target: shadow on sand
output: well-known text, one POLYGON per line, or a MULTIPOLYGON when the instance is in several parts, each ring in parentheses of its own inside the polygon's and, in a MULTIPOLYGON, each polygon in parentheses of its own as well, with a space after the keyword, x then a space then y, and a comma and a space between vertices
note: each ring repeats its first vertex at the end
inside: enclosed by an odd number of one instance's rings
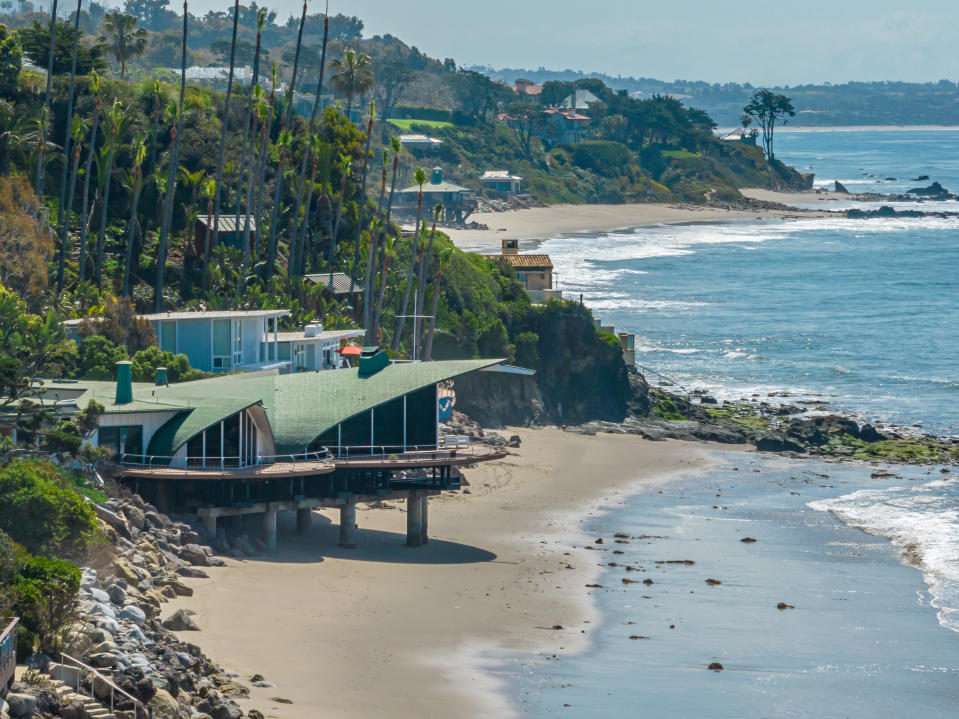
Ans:
POLYGON ((355 548, 347 549, 338 547, 339 527, 329 518, 314 512, 311 533, 306 536, 296 535, 295 516, 291 513, 282 513, 278 518, 278 551, 274 554, 256 556, 255 561, 282 563, 318 563, 327 558, 347 559, 357 561, 380 562, 404 564, 466 564, 496 561, 496 554, 477 547, 431 538, 428 544, 417 548, 406 547, 406 532, 393 532, 364 529, 360 526, 355 535, 355 548))

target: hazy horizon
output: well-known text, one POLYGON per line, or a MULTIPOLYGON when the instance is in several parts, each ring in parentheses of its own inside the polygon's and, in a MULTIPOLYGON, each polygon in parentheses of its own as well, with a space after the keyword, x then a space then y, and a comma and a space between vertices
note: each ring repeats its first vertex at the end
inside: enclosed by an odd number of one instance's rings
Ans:
MULTIPOLYGON (((354 0, 349 3, 331 3, 330 12, 359 16, 365 23, 364 35, 391 34, 437 58, 453 57, 460 65, 477 65, 505 68, 572 70, 668 80, 676 79, 780 85, 882 81, 936 82, 941 79, 955 79, 954 69, 959 65, 959 25, 952 0, 927 0, 919 9, 906 9, 896 0, 808 0, 793 11, 760 11, 701 0, 675 0, 667 6, 638 9, 634 1, 606 0, 603 13, 576 13, 580 6, 568 0, 557 0, 546 15, 541 6, 500 0, 487 0, 482 14, 437 0, 420 0, 415 11, 386 0, 354 0)), ((198 0, 189 7, 193 14, 230 8, 229 0, 198 0)), ((280 22, 301 9, 299 0, 263 3, 278 12, 280 22)), ((323 12, 322 0, 313 0, 309 12, 323 12)))

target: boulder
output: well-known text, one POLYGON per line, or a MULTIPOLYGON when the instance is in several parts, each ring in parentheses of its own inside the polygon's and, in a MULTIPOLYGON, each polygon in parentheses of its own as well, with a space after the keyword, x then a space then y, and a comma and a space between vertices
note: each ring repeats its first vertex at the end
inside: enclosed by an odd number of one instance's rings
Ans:
POLYGON ((200 631, 199 627, 189 614, 185 610, 181 609, 162 622, 163 627, 172 631, 200 631))
POLYGON ((860 429, 859 438, 863 441, 869 443, 876 443, 887 438, 877 430, 873 425, 866 423, 860 429))
POLYGON ((229 703, 225 703, 215 706, 211 714, 213 719, 242 719, 243 713, 235 704, 229 703))
POLYGON ((177 573, 181 576, 189 578, 209 578, 208 574, 202 570, 194 566, 183 566, 177 568, 177 573))
POLYGON ((127 599, 128 593, 120 584, 114 583, 107 590, 108 597, 113 603, 122 607, 127 599))
POLYGON ((152 710, 152 716, 156 719, 178 719, 179 715, 179 707, 178 702, 174 699, 170 693, 162 689, 156 689, 155 693, 149 701, 148 705, 152 710))
POLYGON ((143 530, 145 525, 146 516, 143 510, 131 504, 126 504, 121 511, 129 523, 138 530, 143 530))
POLYGON ((146 620, 146 613, 139 607, 135 605, 126 605, 120 612, 120 618, 134 622, 136 624, 143 624, 146 620))
POLYGON ((34 713, 37 709, 37 701, 35 697, 29 694, 19 693, 11 693, 6 696, 6 701, 8 705, 8 712, 13 719, 18 719, 21 717, 27 717, 34 713))
POLYGON ((849 192, 845 186, 837 180, 833 182, 835 186, 834 189, 835 193, 849 194, 849 192))
POLYGON ((101 589, 94 587, 90 587, 88 590, 93 600, 99 603, 104 604, 108 604, 111 600, 109 594, 101 589))
POLYGON ((208 555, 200 545, 196 544, 187 544, 180 548, 179 556, 184 561, 193 566, 210 566, 208 555))
POLYGON ((806 448, 794 440, 778 433, 769 433, 758 437, 754 440, 754 444, 759 451, 770 452, 804 452, 806 448))

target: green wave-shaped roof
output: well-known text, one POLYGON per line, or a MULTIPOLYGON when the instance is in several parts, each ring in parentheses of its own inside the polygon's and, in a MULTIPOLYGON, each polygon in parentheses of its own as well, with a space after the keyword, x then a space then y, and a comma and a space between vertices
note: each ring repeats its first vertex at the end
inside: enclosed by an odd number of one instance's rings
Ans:
POLYGON ((180 447, 196 434, 244 409, 262 403, 271 426, 277 454, 299 453, 304 451, 316 437, 350 418, 422 388, 502 363, 500 359, 483 359, 391 364, 370 377, 359 377, 357 368, 288 374, 237 374, 152 389, 160 402, 190 404, 189 408, 165 424, 152 438, 147 453, 156 456, 173 456, 180 447))

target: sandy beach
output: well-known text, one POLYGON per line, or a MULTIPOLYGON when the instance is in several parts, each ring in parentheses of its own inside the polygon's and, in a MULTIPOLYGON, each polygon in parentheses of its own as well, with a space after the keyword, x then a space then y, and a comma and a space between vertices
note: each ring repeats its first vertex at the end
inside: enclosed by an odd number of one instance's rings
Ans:
POLYGON ((288 520, 277 555, 229 563, 228 569, 210 569, 212 580, 191 580, 197 594, 167 606, 164 616, 179 608, 193 609, 202 632, 181 635, 245 681, 258 672, 277 688, 255 688, 243 706, 280 719, 312 719, 319 716, 356 717, 506 717, 516 713, 477 664, 479 652, 501 650, 572 652, 587 647, 596 612, 585 587, 600 572, 595 553, 583 549, 579 525, 607 502, 619 502, 639 483, 665 481, 707 466, 710 446, 677 442, 650 442, 634 436, 603 435, 584 437, 555 430, 508 430, 522 437, 522 446, 504 460, 468 470, 469 491, 430 500, 430 544, 418 550, 404 547, 405 517, 403 504, 358 510, 358 544, 354 550, 337 549, 334 513, 316 512, 312 537, 296 538, 288 520), (292 705, 271 701, 275 697, 291 700, 292 705))
MULTIPOLYGON (((459 248, 482 253, 498 253, 501 241, 505 237, 523 240, 552 238, 560 235, 582 232, 609 232, 622 229, 672 223, 703 222, 717 222, 731 220, 800 217, 816 216, 808 210, 796 215, 780 210, 754 210, 746 211, 689 205, 645 204, 628 204, 624 205, 561 205, 493 213, 475 213, 469 220, 488 225, 488 230, 443 229, 459 248)), ((763 190, 743 190, 745 196, 785 204, 808 202, 806 195, 821 199, 825 196, 809 193, 775 192, 763 190)))

